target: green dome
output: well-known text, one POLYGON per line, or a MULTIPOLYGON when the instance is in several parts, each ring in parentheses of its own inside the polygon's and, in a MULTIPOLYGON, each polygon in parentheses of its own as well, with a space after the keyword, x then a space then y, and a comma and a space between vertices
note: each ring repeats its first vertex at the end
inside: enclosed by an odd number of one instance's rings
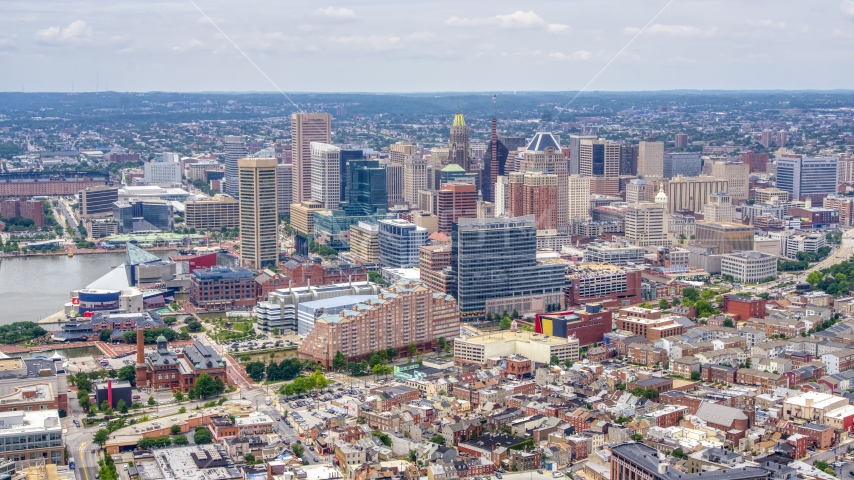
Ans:
POLYGON ((157 343, 166 343, 167 341, 167 340, 164 335, 160 335, 156 340, 157 343))

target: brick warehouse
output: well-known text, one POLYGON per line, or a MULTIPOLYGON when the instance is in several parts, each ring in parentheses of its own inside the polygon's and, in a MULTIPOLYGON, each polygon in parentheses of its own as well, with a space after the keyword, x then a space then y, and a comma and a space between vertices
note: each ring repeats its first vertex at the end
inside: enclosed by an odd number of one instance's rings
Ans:
POLYGON ((536 314, 535 319, 535 331, 542 334, 564 337, 575 336, 579 341, 579 345, 584 346, 593 343, 602 343, 605 333, 612 331, 612 312, 602 309, 601 304, 588 304, 583 311, 569 311, 550 314, 536 314))

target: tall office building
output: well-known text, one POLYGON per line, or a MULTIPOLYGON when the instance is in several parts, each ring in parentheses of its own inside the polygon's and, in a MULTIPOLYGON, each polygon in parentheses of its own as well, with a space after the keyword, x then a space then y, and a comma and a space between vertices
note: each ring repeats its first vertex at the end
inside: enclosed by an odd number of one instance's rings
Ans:
POLYGON ((783 130, 781 130, 777 132, 776 137, 776 146, 782 148, 786 146, 787 142, 787 131, 783 130))
POLYGON ((209 231, 220 231, 221 228, 233 228, 239 226, 239 202, 232 197, 224 194, 217 194, 211 199, 188 201, 185 204, 185 226, 189 228, 195 228, 198 232, 209 231))
POLYGON ((688 146, 688 135, 683 133, 678 133, 674 135, 674 148, 684 148, 688 146))
POLYGON ((799 155, 784 155, 776 158, 777 168, 777 187, 788 192, 793 200, 800 200, 807 197, 817 200, 827 195, 835 193, 838 187, 838 157, 822 157, 812 158, 799 155))
POLYGON ((638 173, 642 175, 647 180, 660 178, 664 176, 664 146, 663 142, 658 141, 656 142, 640 142, 638 148, 638 173))
POLYGON ((647 187, 651 188, 646 181, 641 178, 634 179, 626 185, 626 203, 638 203, 647 201, 646 193, 647 187))
POLYGON ((386 164, 386 188, 388 205, 391 206, 403 204, 405 200, 403 196, 404 172, 404 164, 386 164))
POLYGON ((568 206, 568 222, 573 223, 582 222, 586 220, 590 217, 590 183, 589 178, 579 175, 570 175, 568 178, 568 188, 567 192, 568 206))
POLYGON ((352 161, 356 161, 364 159, 364 155, 363 150, 357 149, 341 149, 339 154, 340 158, 340 174, 341 178, 340 197, 340 202, 345 202, 349 196, 348 192, 350 187, 349 180, 350 182, 351 175, 349 171, 349 163, 352 161))
POLYGON ((426 229, 400 219, 378 220, 378 233, 379 261, 384 267, 397 268, 417 268, 419 264, 419 251, 421 247, 427 244, 428 234, 426 229))
POLYGON ((625 239, 631 244, 642 247, 655 247, 659 246, 666 247, 672 245, 667 236, 666 210, 660 204, 647 202, 628 204, 626 209, 625 224, 625 239))
POLYGON ((292 199, 293 165, 290 163, 281 163, 276 166, 277 172, 277 178, 278 188, 277 192, 278 204, 278 214, 290 214, 290 206, 292 199))
POLYGON ((728 181, 719 178, 708 176, 700 176, 696 177, 679 177, 663 182, 668 199, 668 212, 676 212, 688 210, 694 212, 701 212, 708 200, 709 196, 715 193, 728 191, 728 181))
POLYGON ((427 189, 427 162, 420 156, 412 155, 408 155, 404 160, 403 164, 404 168, 404 177, 403 194, 404 200, 411 208, 418 204, 418 191, 427 189))
POLYGON ((450 234, 455 223, 461 218, 476 218, 476 213, 477 193, 476 186, 472 184, 450 183, 442 186, 437 193, 437 206, 438 226, 439 231, 443 233, 450 234))
POLYGON ((520 153, 521 157, 517 171, 524 172, 534 170, 538 170, 544 173, 556 175, 558 180, 557 227, 558 232, 564 234, 568 232, 568 184, 566 180, 568 176, 568 163, 563 155, 558 141, 553 134, 546 132, 539 132, 533 138, 524 151, 520 153))
POLYGON ((462 113, 456 113, 454 117, 453 123, 450 129, 449 152, 448 162, 457 164, 467 171, 471 171, 469 148, 469 139, 468 128, 466 125, 464 117, 462 113))
POLYGON ((693 177, 701 174, 703 163, 702 156, 698 153, 665 153, 663 157, 663 177, 668 178, 673 178, 678 176, 693 177))
POLYGON ((380 210, 386 210, 388 206, 386 166, 381 164, 376 160, 349 160, 347 170, 348 175, 347 186, 347 197, 341 207, 350 215, 371 215, 380 210))
POLYGON ((112 215, 113 203, 118 201, 118 188, 107 186, 93 186, 79 192, 80 217, 86 219, 102 218, 112 215))
POLYGON ((537 230, 556 230, 557 218, 557 175, 545 174, 539 171, 531 171, 526 173, 514 172, 509 175, 509 192, 508 199, 509 208, 508 217, 520 217, 530 215, 534 216, 537 230))
POLYGON ((749 195, 749 165, 741 162, 715 162, 712 166, 712 175, 723 180, 726 180, 728 184, 727 191, 733 202, 737 204, 741 200, 747 200, 749 195))
POLYGON ((361 264, 367 268, 376 269, 379 263, 379 228, 377 224, 369 223, 360 221, 357 225, 353 225, 350 229, 350 252, 357 260, 361 264))
POLYGON ((718 222, 698 222, 696 226, 694 243, 703 245, 716 247, 718 254, 725 254, 737 251, 746 251, 753 250, 754 244, 754 235, 755 231, 753 226, 738 223, 718 222))
POLYGON ((482 159, 483 167, 480 177, 480 190, 485 201, 495 202, 495 187, 498 176, 505 176, 505 167, 508 156, 508 148, 502 143, 497 134, 497 120, 495 115, 492 120, 492 133, 490 142, 482 159))
POLYGON ((147 184, 167 186, 180 185, 182 180, 182 168, 179 156, 175 153, 160 153, 155 156, 155 158, 143 164, 144 175, 143 179, 147 184))
POLYGON ((247 156, 248 152, 245 145, 243 138, 239 136, 225 136, 223 140, 225 156, 225 179, 226 181, 225 192, 235 197, 238 193, 238 160, 247 156))
POLYGON ((495 191, 495 213, 496 217, 505 216, 508 214, 509 210, 508 204, 509 188, 509 178, 506 176, 500 176, 496 178, 495 191))
POLYGON ((749 165, 751 173, 755 172, 759 172, 763 173, 766 172, 766 167, 769 161, 769 155, 765 153, 746 152, 739 157, 740 161, 749 165))
POLYGON ((621 145, 602 139, 585 139, 580 141, 579 166, 580 174, 589 176, 613 178, 620 176, 621 145))
POLYGON ((278 244, 277 185, 276 176, 277 160, 273 158, 243 158, 238 161, 238 182, 241 248, 240 253, 242 264, 256 269, 277 265, 278 253, 278 244))
POLYGON ((710 195, 709 199, 703 210, 704 216, 704 220, 712 222, 734 222, 737 220, 735 207, 729 194, 725 192, 720 192, 710 195))
POLYGON ((389 162, 393 164, 403 164, 406 158, 418 156, 417 147, 412 144, 412 142, 406 141, 401 141, 389 146, 389 162))
POLYGON ((569 139, 570 157, 568 167, 568 174, 580 174, 580 145, 582 140, 596 140, 597 136, 585 135, 570 135, 569 139))
POLYGON ((638 153, 639 149, 638 145, 629 145, 621 145, 620 176, 634 176, 638 174, 638 153))
POLYGON ((770 148, 774 140, 774 132, 766 129, 761 132, 760 137, 760 143, 766 148, 770 148))
POLYGON ((339 210, 341 181, 340 170, 340 148, 326 143, 310 142, 311 162, 311 198, 321 203, 324 209, 331 210, 339 210))
POLYGON ((311 198, 312 193, 311 184, 312 180, 311 169, 312 163, 311 142, 331 144, 331 115, 326 113, 292 113, 291 119, 292 154, 293 174, 293 199, 291 203, 298 203, 311 198))
POLYGON ((559 304, 563 302, 564 268, 561 264, 552 263, 540 264, 536 258, 536 230, 535 219, 531 216, 518 218, 462 219, 455 225, 452 234, 451 266, 455 280, 451 288, 452 294, 458 299, 462 320, 480 320, 488 313, 500 313, 516 309, 520 312, 530 311, 534 297, 544 297, 546 304, 559 304))

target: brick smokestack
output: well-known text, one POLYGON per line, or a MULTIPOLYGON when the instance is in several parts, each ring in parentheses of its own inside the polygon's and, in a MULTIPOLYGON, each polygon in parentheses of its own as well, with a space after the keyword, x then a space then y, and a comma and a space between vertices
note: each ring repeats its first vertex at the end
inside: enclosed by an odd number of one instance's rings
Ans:
POLYGON ((138 329, 137 332, 137 365, 141 365, 145 363, 144 356, 144 333, 142 329, 138 329))
POLYGON ((113 397, 112 384, 111 380, 108 380, 107 387, 108 403, 111 408, 114 406, 113 401, 113 397))

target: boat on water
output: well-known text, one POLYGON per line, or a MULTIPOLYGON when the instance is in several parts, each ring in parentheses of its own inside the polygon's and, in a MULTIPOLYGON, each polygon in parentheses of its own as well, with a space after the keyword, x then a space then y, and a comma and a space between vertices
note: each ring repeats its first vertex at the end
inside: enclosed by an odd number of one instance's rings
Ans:
POLYGON ((68 258, 72 258, 74 255, 74 253, 73 252, 69 250, 67 253, 68 258))

